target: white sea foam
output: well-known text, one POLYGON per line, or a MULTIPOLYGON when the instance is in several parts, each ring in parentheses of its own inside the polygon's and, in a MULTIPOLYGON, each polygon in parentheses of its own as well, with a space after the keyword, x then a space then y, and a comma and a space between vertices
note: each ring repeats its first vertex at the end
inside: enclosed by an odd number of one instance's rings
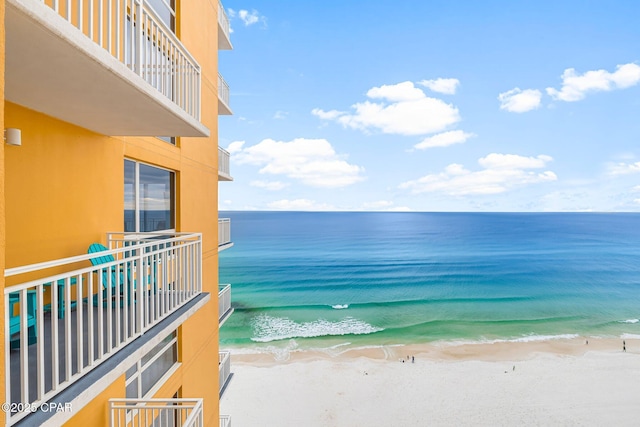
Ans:
POLYGON ((640 335, 636 334, 631 334, 625 333, 621 335, 622 340, 623 339, 640 339, 640 335))
POLYGON ((350 306, 348 304, 344 304, 342 305, 338 304, 336 305, 332 305, 332 308, 335 309, 346 309, 350 306))
POLYGON ((446 346, 455 346, 473 344, 492 344, 501 343, 524 342, 534 342, 554 340, 568 340, 580 337, 580 335, 576 334, 543 335, 537 335, 533 334, 520 337, 507 339, 491 339, 469 340, 441 341, 440 344, 446 346))
POLYGON ((621 323, 634 324, 640 322, 640 319, 626 319, 628 320, 620 321, 618 322, 621 323))
POLYGON ((294 338, 307 338, 325 336, 336 336, 354 334, 354 335, 369 334, 381 331, 384 329, 376 327, 365 322, 351 317, 346 317, 342 320, 333 322, 324 319, 320 319, 310 322, 306 322, 298 323, 288 318, 278 317, 274 317, 264 314, 253 318, 252 323, 254 335, 251 339, 256 342, 269 342, 279 340, 294 338))

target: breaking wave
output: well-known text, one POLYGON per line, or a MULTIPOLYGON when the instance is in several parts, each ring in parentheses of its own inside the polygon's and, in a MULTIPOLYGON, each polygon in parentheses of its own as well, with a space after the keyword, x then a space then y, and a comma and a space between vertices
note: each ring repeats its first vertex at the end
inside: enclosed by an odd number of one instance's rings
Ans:
POLYGON ((268 342, 296 338, 307 338, 327 336, 359 335, 376 333, 383 330, 383 328, 376 327, 365 322, 351 317, 347 317, 339 321, 329 321, 324 319, 320 319, 309 322, 296 322, 288 318, 278 317, 274 317, 262 314, 256 317, 252 320, 253 336, 251 340, 255 342, 268 342))

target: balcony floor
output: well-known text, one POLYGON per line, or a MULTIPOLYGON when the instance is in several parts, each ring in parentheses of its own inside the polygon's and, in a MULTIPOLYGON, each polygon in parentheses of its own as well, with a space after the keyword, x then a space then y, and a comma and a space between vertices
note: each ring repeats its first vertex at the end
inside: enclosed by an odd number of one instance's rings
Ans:
MULTIPOLYGON (((122 375, 129 366, 120 364, 152 340, 161 340, 164 336, 172 331, 196 310, 203 306, 210 299, 209 294, 202 293, 179 308, 141 336, 119 349, 110 357, 89 371, 82 377, 54 396, 46 400, 53 403, 72 403, 79 395, 98 382, 107 375, 115 373, 122 375)), ((53 363, 51 355, 46 352, 52 345, 52 328, 53 322, 57 322, 59 330, 58 345, 61 350, 66 348, 64 330, 67 319, 60 319, 50 312, 44 314, 44 333, 38 330, 38 339, 43 339, 45 351, 44 360, 45 391, 50 391, 52 382, 53 363)), ((11 381, 11 402, 20 402, 20 353, 18 349, 12 350, 9 358, 11 381)), ((29 347, 29 391, 30 401, 36 400, 37 392, 37 383, 35 377, 37 366, 37 345, 32 343, 29 347)), ((71 311, 71 349, 76 348, 78 336, 75 326, 78 312, 81 308, 83 317, 91 310, 97 320, 99 313, 99 307, 95 307, 90 303, 85 303, 71 311)), ((39 425, 56 415, 69 416, 73 414, 58 414, 50 412, 38 411, 17 422, 14 426, 24 426, 39 425)), ((56 367, 61 379, 66 371, 66 350, 65 357, 61 357, 56 367)), ((103 318, 106 319, 108 310, 112 313, 112 330, 115 331, 116 318, 113 314, 119 310, 103 308, 103 318)), ((71 366, 72 372, 77 372, 78 366, 78 356, 71 351, 71 366)), ((86 353, 87 345, 86 339, 88 331, 85 329, 82 334, 83 345, 86 353)), ((85 354, 82 364, 85 370, 89 360, 85 354)), ((93 331, 96 335, 98 326, 96 321, 93 326, 93 331)), ((99 343, 94 342, 94 353, 99 343)), ((106 346, 106 336, 102 344, 106 346)), ((125 329, 120 321, 121 330, 125 329)))
MULTIPOLYGON (((60 356, 56 367, 60 379, 65 378, 69 360, 71 365, 71 373, 76 374, 79 370, 78 360, 79 336, 77 329, 79 308, 82 312, 82 316, 85 320, 81 336, 82 360, 82 369, 86 370, 89 365, 89 344, 87 340, 89 333, 87 320, 90 310, 94 320, 92 334, 94 338, 93 347, 93 355, 98 354, 99 348, 98 340, 100 311, 102 312, 102 329, 106 330, 110 317, 111 329, 111 344, 117 343, 116 334, 119 328, 121 334, 132 334, 132 323, 137 315, 137 309, 135 301, 132 302, 133 306, 127 306, 125 301, 123 305, 124 309, 107 305, 101 309, 89 301, 71 310, 70 318, 59 318, 50 311, 43 314, 44 331, 38 331, 37 338, 43 340, 44 348, 44 389, 46 393, 52 389, 52 378, 54 366, 51 350, 53 343, 53 322, 57 323, 58 333, 57 344, 60 351, 60 356), (68 327, 67 322, 70 327, 69 344, 65 332, 68 327)), ((10 361, 11 385, 11 402, 20 402, 20 349, 11 350, 10 361)), ((37 362, 37 345, 34 343, 28 347, 29 373, 29 402, 37 400, 37 380, 36 376, 37 362)), ((102 340, 103 349, 105 354, 109 341, 109 335, 105 333, 102 340)), ((153 297, 150 293, 147 297, 150 305, 152 303, 153 297)))

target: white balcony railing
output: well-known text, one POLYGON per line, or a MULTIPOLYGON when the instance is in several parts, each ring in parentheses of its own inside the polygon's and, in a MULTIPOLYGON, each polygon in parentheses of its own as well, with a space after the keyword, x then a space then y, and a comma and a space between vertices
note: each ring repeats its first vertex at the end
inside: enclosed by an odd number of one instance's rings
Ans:
POLYGON ((222 76, 218 73, 218 115, 231 115, 232 113, 229 100, 230 98, 230 91, 229 86, 222 76))
POLYGON ((174 399, 109 399, 110 413, 110 427, 136 427, 140 426, 177 427, 204 427, 203 404, 203 399, 172 398, 174 399))
POLYGON ((231 427, 231 416, 229 415, 220 415, 220 422, 219 427, 231 427))
POLYGON ((75 0, 40 0, 59 14, 97 44, 103 48, 197 120, 200 120, 201 69, 197 62, 172 31, 153 9, 148 0, 103 0, 97 1, 75 0))
POLYGON ((231 224, 229 218, 218 218, 218 240, 219 244, 218 246, 218 250, 221 251, 230 247, 233 245, 231 241, 231 224))
POLYGON ((220 351, 219 354, 219 391, 221 396, 223 391, 223 390, 231 375, 231 361, 230 352, 226 351, 220 351))
POLYGON ((233 313, 233 309, 231 305, 231 284, 219 285, 219 292, 218 296, 219 300, 219 327, 223 325, 224 323, 229 317, 233 313))
POLYGON ((220 49, 227 50, 232 49, 230 38, 230 23, 227 15, 223 6, 220 1, 218 4, 218 47, 220 49))
POLYGON ((230 174, 230 153, 222 148, 223 147, 218 147, 218 173, 220 181, 232 181, 233 179, 230 174))
MULTIPOLYGON (((50 399, 202 292, 202 237, 199 233, 150 234, 108 233, 107 238, 111 249, 88 254, 4 270, 8 286, 4 289, 5 299, 5 349, 6 401, 20 405, 29 404, 33 408, 50 399)), ((26 416, 27 412, 7 412, 7 426, 26 416)))

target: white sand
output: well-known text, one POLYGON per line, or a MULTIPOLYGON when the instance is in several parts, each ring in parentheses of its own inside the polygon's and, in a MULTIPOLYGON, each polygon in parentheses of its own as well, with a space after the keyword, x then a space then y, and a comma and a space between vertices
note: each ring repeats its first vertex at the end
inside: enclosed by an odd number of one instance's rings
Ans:
POLYGON ((352 351, 335 356, 318 353, 298 353, 284 363, 266 355, 232 355, 232 379, 221 400, 221 413, 231 415, 233 427, 344 426, 509 426, 640 426, 640 340, 627 341, 627 354, 621 351, 621 341, 591 340, 587 347, 582 339, 556 343, 515 343, 445 347, 426 346, 395 347, 382 350, 352 351), (398 357, 416 354, 416 362, 401 363, 398 357))

